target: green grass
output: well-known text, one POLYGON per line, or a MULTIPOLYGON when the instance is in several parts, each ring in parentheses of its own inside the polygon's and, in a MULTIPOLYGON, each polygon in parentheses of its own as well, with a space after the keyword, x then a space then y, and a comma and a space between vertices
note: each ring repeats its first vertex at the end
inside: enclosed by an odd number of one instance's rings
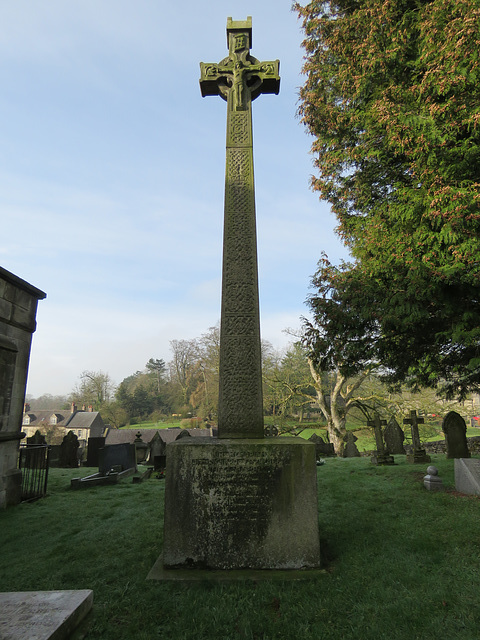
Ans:
MULTIPOLYGON (((435 637, 470 640, 478 637, 480 578, 480 499, 454 493, 453 461, 440 456, 432 457, 448 490, 441 494, 426 492, 421 481, 426 468, 407 464, 404 457, 398 456, 394 467, 374 467, 368 459, 330 459, 318 469, 319 518, 325 573, 315 579, 299 582, 267 582, 183 584, 146 581, 146 576, 162 550, 163 481, 153 478, 136 486, 127 478, 117 485, 73 491, 69 488, 70 480, 81 472, 52 468, 47 497, 35 503, 18 505, 0 513, 0 591, 68 589, 94 589, 94 609, 75 637, 87 640, 208 639, 265 639, 428 640, 435 637)), ((95 470, 81 469, 82 476, 95 470)))

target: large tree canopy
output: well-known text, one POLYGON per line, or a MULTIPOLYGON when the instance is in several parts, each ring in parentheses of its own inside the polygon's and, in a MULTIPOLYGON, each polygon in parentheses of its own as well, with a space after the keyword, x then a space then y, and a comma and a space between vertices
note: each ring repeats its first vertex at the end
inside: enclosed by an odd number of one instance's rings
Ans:
MULTIPOLYGON (((294 5, 303 20, 306 82, 301 90, 300 116, 315 138, 312 149, 318 174, 311 182, 322 198, 330 202, 338 220, 338 231, 352 253, 354 263, 326 273, 325 290, 318 293, 317 300, 333 293, 338 310, 345 303, 349 318, 358 318, 358 332, 365 330, 375 339, 375 354, 388 369, 392 381, 408 378, 414 383, 433 386, 444 380, 448 394, 460 395, 480 386, 480 83, 480 6, 470 0, 315 0, 304 6, 294 5)), ((334 320, 324 337, 341 336, 342 326, 334 320)))

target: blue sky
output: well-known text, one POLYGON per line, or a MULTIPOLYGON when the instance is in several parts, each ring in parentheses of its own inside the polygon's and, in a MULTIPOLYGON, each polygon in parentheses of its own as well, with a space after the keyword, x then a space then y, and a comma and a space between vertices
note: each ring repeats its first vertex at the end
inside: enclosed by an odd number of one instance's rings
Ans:
POLYGON ((156 0, 17 0, 0 4, 0 214, 2 221, 0 265, 48 293, 38 310, 38 328, 33 340, 27 392, 33 395, 69 393, 84 369, 107 371, 116 383, 144 366, 150 357, 170 359, 169 340, 196 338, 219 320, 221 279, 226 103, 217 97, 202 98, 199 89, 199 62, 218 62, 227 54, 225 32, 227 15, 239 20, 253 16, 253 55, 261 60, 280 59, 280 96, 262 95, 253 104, 258 254, 262 337, 280 349, 291 340, 282 330, 299 326, 310 279, 322 250, 335 262, 348 255, 334 233, 335 218, 308 186, 313 169, 310 138, 296 116, 302 57, 300 24, 287 1, 222 1, 169 3, 156 0))

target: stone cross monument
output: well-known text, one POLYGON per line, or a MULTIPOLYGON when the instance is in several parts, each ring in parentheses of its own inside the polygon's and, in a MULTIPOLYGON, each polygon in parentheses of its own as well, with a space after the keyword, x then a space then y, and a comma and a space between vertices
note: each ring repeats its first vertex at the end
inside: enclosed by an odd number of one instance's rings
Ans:
POLYGON ((416 410, 410 410, 410 418, 403 419, 403 424, 410 425, 411 429, 412 442, 413 446, 413 453, 405 457, 408 463, 422 464, 431 461, 431 457, 427 455, 425 450, 421 444, 418 425, 424 423, 424 418, 417 416, 416 410))
POLYGON ((372 456, 371 462, 378 465, 394 464, 394 459, 385 448, 382 431, 382 426, 386 426, 387 424, 386 420, 380 419, 379 413, 374 413, 374 421, 368 421, 366 426, 374 427, 374 432, 377 446, 376 455, 372 456))
POLYGON ((213 571, 265 571, 263 575, 272 577, 272 570, 290 571, 318 568, 320 563, 315 445, 300 438, 276 437, 264 438, 257 266, 251 103, 262 93, 279 93, 279 61, 260 62, 250 55, 252 36, 251 17, 244 21, 233 21, 230 17, 227 22, 227 40, 229 55, 219 63, 201 64, 201 95, 220 95, 227 103, 227 134, 223 261, 218 438, 182 438, 167 446, 166 457, 164 541, 163 554, 148 576, 154 579, 178 579, 185 571, 190 579, 201 579, 213 571))
POLYGON ((252 123, 252 101, 262 93, 279 94, 279 61, 260 62, 249 54, 252 43, 251 16, 245 21, 227 21, 227 43, 229 55, 218 64, 200 63, 201 71, 200 85, 202 96, 220 95, 227 103, 226 164, 221 327, 220 334, 220 378, 218 420, 218 433, 220 438, 264 438, 263 414, 260 329, 258 291, 252 123))

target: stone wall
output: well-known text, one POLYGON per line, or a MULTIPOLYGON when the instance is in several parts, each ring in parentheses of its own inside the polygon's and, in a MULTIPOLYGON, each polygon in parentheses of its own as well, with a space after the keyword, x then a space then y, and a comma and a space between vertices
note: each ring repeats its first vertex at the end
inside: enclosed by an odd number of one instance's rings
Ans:
MULTIPOLYGON (((447 441, 443 440, 422 443, 422 445, 428 454, 446 454, 446 442, 447 441)), ((480 454, 480 436, 476 436, 472 437, 468 437, 467 442, 468 448, 471 454, 476 455, 480 454)), ((405 449, 407 454, 413 454, 413 445, 405 445, 405 449)))
MULTIPOLYGON (((427 454, 446 454, 446 440, 439 440, 437 441, 427 442, 422 444, 427 454)), ((467 437, 467 443, 469 450, 472 455, 480 455, 480 436, 474 436, 472 437, 467 437)), ((413 455, 413 446, 407 443, 404 447, 406 455, 413 455)), ((361 457, 371 457, 374 453, 373 449, 368 451, 361 451, 361 457)))
POLYGON ((36 328, 36 314, 38 301, 46 297, 45 293, 0 267, 0 508, 20 502, 21 474, 17 467, 19 441, 22 437, 21 427, 32 335, 36 328))

